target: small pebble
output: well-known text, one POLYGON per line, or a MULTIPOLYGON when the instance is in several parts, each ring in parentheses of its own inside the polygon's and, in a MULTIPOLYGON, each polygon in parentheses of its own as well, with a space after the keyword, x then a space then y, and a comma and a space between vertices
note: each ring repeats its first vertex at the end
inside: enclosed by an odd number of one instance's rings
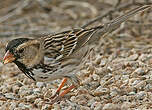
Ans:
POLYGON ((91 110, 89 107, 85 106, 80 106, 80 110, 91 110))
POLYGON ((90 106, 95 102, 95 99, 93 98, 90 100, 89 100, 87 105, 90 106))
POLYGON ((127 59, 127 60, 134 61, 138 59, 138 54, 132 54, 134 55, 130 55, 127 59))
POLYGON ((6 98, 11 99, 16 99, 14 95, 16 94, 13 93, 6 93, 4 94, 6 98))
POLYGON ((130 85, 135 86, 140 82, 140 80, 136 80, 136 79, 132 82, 130 82, 130 85))
POLYGON ((11 101, 13 102, 10 102, 9 110, 10 109, 11 110, 15 110, 13 109, 17 108, 18 103, 11 101))
POLYGON ((46 104, 42 106, 41 110, 50 110, 50 105, 48 104, 46 104))
POLYGON ((145 85, 146 87, 146 82, 145 81, 141 81, 134 86, 134 87, 138 89, 139 90, 144 89, 145 85))
POLYGON ((138 68, 133 72, 136 74, 140 75, 144 75, 145 73, 144 69, 142 68, 138 68))
POLYGON ((99 65, 102 59, 100 55, 97 55, 95 61, 93 62, 97 65, 99 65))
POLYGON ((139 100, 143 100, 146 96, 146 95, 145 91, 141 91, 136 94, 136 98, 139 100))
POLYGON ((18 108, 19 106, 19 110, 21 109, 22 110, 30 110, 32 107, 33 106, 29 104, 19 103, 18 108))
POLYGON ((109 93, 109 89, 108 88, 104 88, 101 86, 99 86, 94 92, 93 94, 96 96, 98 96, 109 93))
POLYGON ((97 109, 96 107, 98 106, 98 107, 102 104, 99 102, 95 102, 97 101, 93 102, 90 108, 93 110, 96 108, 97 109))
POLYGON ((103 107, 102 104, 99 103, 99 105, 98 103, 94 109, 95 110, 102 110, 103 107))
POLYGON ((44 102, 41 98, 36 98, 34 102, 34 104, 38 106, 38 108, 41 108, 43 106, 44 102))
POLYGON ((12 90, 14 93, 18 93, 20 88, 18 85, 14 85, 12 88, 12 90))
POLYGON ((44 82, 37 82, 36 85, 37 87, 41 88, 46 85, 45 84, 44 82))
POLYGON ((102 110, 121 110, 120 105, 115 104, 111 103, 106 104, 104 105, 102 110))
POLYGON ((41 93, 41 92, 40 88, 37 88, 33 89, 34 94, 41 93))
POLYGON ((146 83, 151 84, 152 84, 152 79, 148 79, 147 78, 146 83))
POLYGON ((4 103, 4 101, 0 100, 0 105, 1 107, 4 103))
POLYGON ((93 80, 97 81, 101 80, 100 79, 99 75, 95 74, 92 75, 93 80))
POLYGON ((128 95, 135 95, 137 93, 133 91, 131 92, 129 92, 128 95))
POLYGON ((24 86, 20 87, 19 93, 21 97, 22 97, 33 94, 33 90, 29 88, 27 87, 29 86, 24 86))
POLYGON ((121 106, 121 110, 129 110, 130 106, 131 108, 131 103, 129 102, 124 102, 121 106))
POLYGON ((145 87, 145 91, 152 91, 152 84, 147 84, 145 87))
POLYGON ((107 61, 106 57, 105 59, 104 57, 102 60, 101 58, 100 66, 102 66, 102 67, 106 65, 107 61))
POLYGON ((110 93, 111 96, 113 97, 117 95, 118 95, 118 90, 116 89, 112 89, 110 93))
POLYGON ((95 89, 100 85, 99 82, 95 81, 90 81, 92 82, 88 83, 88 85, 91 90, 94 89, 95 89))
POLYGON ((38 97, 36 96, 34 94, 26 96, 26 101, 33 103, 36 99, 38 97))

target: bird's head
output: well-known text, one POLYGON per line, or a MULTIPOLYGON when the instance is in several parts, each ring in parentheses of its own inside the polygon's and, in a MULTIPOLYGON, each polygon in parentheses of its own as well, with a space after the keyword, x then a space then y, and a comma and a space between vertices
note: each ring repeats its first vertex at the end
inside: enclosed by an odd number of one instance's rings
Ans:
POLYGON ((6 52, 3 59, 3 63, 5 64, 13 62, 16 63, 14 62, 19 62, 29 67, 34 65, 40 62, 40 54, 39 52, 40 48, 40 44, 37 40, 25 38, 18 38, 16 39, 15 39, 9 42, 6 47, 6 52))

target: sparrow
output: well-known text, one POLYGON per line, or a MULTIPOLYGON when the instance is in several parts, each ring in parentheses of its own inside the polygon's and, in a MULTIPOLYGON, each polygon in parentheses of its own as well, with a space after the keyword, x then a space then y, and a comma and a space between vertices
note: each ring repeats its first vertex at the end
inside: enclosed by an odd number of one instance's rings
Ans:
MULTIPOLYGON (((102 25, 96 26, 89 28, 81 28, 73 29, 58 33, 57 34, 49 35, 34 39, 30 38, 18 38, 11 41, 6 45, 6 52, 4 56, 3 61, 4 64, 11 63, 11 62, 15 63, 18 67, 26 76, 35 81, 45 82, 55 80, 60 78, 64 78, 62 82, 58 88, 54 96, 52 96, 53 100, 52 99, 52 104, 61 98, 66 94, 72 90, 74 88, 78 87, 80 84, 80 80, 78 76, 75 74, 78 72, 81 65, 84 61, 84 60, 90 52, 91 49, 87 45, 87 44, 94 36, 96 32, 100 31, 100 32, 102 36, 116 29, 120 26, 120 24, 124 22, 131 17, 140 12, 151 7, 150 5, 143 5, 145 6, 138 7, 126 13, 125 14, 114 19, 109 22, 102 25), (71 85, 66 89, 60 93, 60 91, 69 78, 71 85)), ((90 41, 93 42, 95 41, 90 41)))

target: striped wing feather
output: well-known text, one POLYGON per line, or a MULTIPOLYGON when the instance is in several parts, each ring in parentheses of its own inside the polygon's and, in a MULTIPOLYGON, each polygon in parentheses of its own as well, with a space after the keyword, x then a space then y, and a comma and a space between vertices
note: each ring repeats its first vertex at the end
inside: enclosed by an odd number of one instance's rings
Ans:
POLYGON ((64 57, 68 56, 72 55, 75 51, 79 50, 82 46, 84 46, 87 41, 88 41, 95 31, 94 30, 96 29, 91 28, 93 29, 74 29, 69 31, 65 31, 65 32, 49 36, 45 37, 44 42, 45 55, 50 58, 58 59, 59 58, 66 58, 64 57))

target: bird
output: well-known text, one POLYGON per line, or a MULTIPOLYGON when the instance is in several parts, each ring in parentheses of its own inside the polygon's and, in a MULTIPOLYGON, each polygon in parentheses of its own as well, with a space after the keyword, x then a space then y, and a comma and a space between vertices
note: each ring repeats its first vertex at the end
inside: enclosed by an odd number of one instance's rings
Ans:
POLYGON ((131 17, 138 13, 150 8, 152 6, 148 5, 144 5, 139 7, 138 7, 131 10, 123 15, 119 16, 112 20, 104 24, 99 24, 101 25, 91 27, 83 28, 76 28, 65 31, 59 33, 43 36, 39 38, 17 38, 10 41, 8 43, 5 50, 6 52, 3 58, 3 62, 4 64, 11 63, 15 63, 20 70, 29 78, 35 81, 43 82, 47 82, 52 81, 58 79, 63 79, 63 80, 53 96, 51 97, 52 99, 52 104, 56 102, 72 90, 80 85, 80 80, 78 76, 76 74, 88 55, 89 55, 91 50, 87 44, 89 42, 95 42, 90 40, 95 37, 95 33, 96 33, 100 31, 101 35, 102 36, 116 29, 120 26, 120 24, 126 21, 131 17), (68 79, 71 83, 67 89, 60 93, 61 90, 67 81, 68 79))

